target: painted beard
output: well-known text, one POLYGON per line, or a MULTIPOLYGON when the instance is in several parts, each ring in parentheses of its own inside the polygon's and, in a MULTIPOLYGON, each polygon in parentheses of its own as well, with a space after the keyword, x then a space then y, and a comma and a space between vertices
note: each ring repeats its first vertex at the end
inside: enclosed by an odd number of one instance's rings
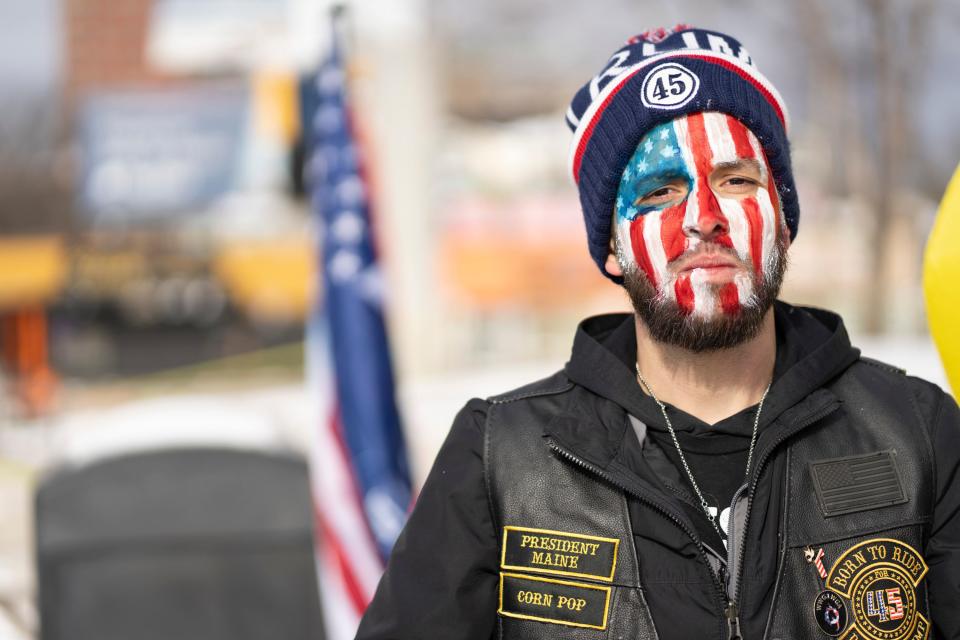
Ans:
POLYGON ((750 339, 759 331, 763 317, 778 294, 786 265, 787 242, 772 175, 757 138, 742 123, 724 114, 709 111, 681 117, 652 129, 641 141, 622 174, 616 208, 616 254, 624 274, 625 286, 639 316, 646 322, 654 339, 695 351, 729 348, 750 339), (750 166, 753 170, 735 177, 736 187, 714 187, 712 180, 721 167, 750 166), (680 268, 705 258, 727 264, 726 276, 718 276, 716 268, 680 268))
MULTIPOLYGON (((741 301, 736 312, 704 315, 691 314, 674 299, 660 293, 635 263, 627 264, 623 274, 623 285, 638 316, 643 320, 652 338, 661 343, 679 347, 696 353, 731 348, 748 341, 758 334, 766 314, 779 294, 787 264, 787 241, 782 233, 778 238, 772 267, 759 282, 750 283, 752 291, 748 300, 741 301)), ((721 297, 725 285, 706 284, 702 295, 721 297)), ((617 242, 618 258, 623 266, 620 243, 617 242)))

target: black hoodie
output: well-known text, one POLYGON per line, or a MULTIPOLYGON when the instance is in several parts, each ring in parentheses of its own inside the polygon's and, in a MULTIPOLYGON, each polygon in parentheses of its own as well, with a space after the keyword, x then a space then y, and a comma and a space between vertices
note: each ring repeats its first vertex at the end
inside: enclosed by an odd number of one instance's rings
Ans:
MULTIPOLYGON (((398 540, 375 597, 361 623, 358 640, 393 640, 429 638, 486 640, 496 636, 499 548, 483 476, 483 432, 489 402, 474 399, 459 413, 429 475, 405 529, 398 540)), ((594 444, 598 456, 614 455, 640 480, 655 487, 684 513, 720 566, 724 561, 723 548, 698 505, 672 446, 658 405, 641 391, 634 376, 635 340, 632 316, 620 314, 589 318, 579 326, 565 376, 647 425, 642 442, 628 429, 612 441, 609 434, 597 434, 594 444)), ((715 583, 694 541, 662 517, 652 517, 639 502, 630 501, 630 517, 647 601, 661 640, 726 637, 726 628, 717 611, 715 583)), ((928 581, 935 637, 960 638, 960 585, 954 576, 960 575, 960 487, 951 483, 960 461, 960 414, 954 401, 935 386, 913 378, 904 378, 931 434, 936 452, 937 505, 931 529, 936 535, 924 551, 931 568, 928 581)), ((760 417, 757 450, 763 450, 775 434, 768 428, 780 415, 799 404, 843 372, 860 357, 851 345, 838 315, 776 303, 777 351, 774 380, 760 417)), ((752 514, 746 540, 748 557, 741 583, 740 624, 745 638, 762 638, 767 622, 777 566, 781 487, 784 473, 782 458, 774 457, 761 475, 751 507, 752 514)), ((669 414, 698 482, 723 496, 742 481, 746 456, 743 441, 753 427, 754 406, 711 426, 670 406, 669 414), (715 479, 730 476, 734 479, 718 490, 715 479), (713 452, 714 464, 702 453, 713 452)), ((605 410, 598 422, 610 423, 617 412, 605 410)))
MULTIPOLYGON (((580 326, 565 373, 574 382, 610 400, 647 425, 647 438, 641 447, 628 447, 623 455, 632 472, 671 495, 695 527, 706 547, 723 563, 727 552, 702 512, 669 435, 660 408, 651 397, 641 392, 635 377, 636 335, 631 316, 607 315, 588 319, 580 326)), ((839 316, 818 310, 797 308, 778 302, 775 306, 777 353, 773 382, 760 417, 758 449, 764 444, 764 428, 783 412, 844 371, 859 358, 859 351, 852 347, 839 316)), ((660 540, 674 538, 665 530, 648 534, 649 527, 658 520, 645 517, 643 505, 631 502, 631 518, 648 524, 634 527, 639 556, 654 559, 643 563, 641 580, 647 587, 646 594, 661 640, 692 638, 691 631, 716 626, 716 606, 710 577, 688 559, 697 553, 688 540, 678 539, 678 547, 665 551, 660 540), (676 602, 697 604, 686 609, 682 625, 677 625, 676 602)), ((735 491, 743 484, 750 437, 757 406, 750 407, 711 426, 669 404, 666 409, 688 462, 702 491, 714 497, 720 505, 729 506, 735 491)), ((771 490, 782 482, 782 467, 775 463, 754 497, 751 535, 746 544, 760 550, 744 576, 741 603, 741 624, 747 638, 762 636, 771 602, 777 559, 777 537, 781 506, 778 491, 771 490)))
MULTIPOLYGON (((682 474, 666 487, 676 493, 704 541, 723 555, 723 542, 704 516, 657 404, 649 396, 639 393, 634 371, 636 336, 632 320, 624 322, 621 314, 591 318, 583 323, 574 346, 574 353, 565 370, 570 379, 615 402, 646 423, 649 450, 643 451, 647 461, 657 467, 664 460, 673 467, 660 469, 661 473, 682 474)), ((802 374, 785 384, 772 384, 759 424, 768 424, 771 410, 778 402, 790 406, 845 369, 859 357, 859 351, 851 347, 837 316, 814 310, 804 311, 779 302, 775 307, 777 351, 774 373, 775 383, 801 361, 805 362, 802 374), (821 321, 814 321, 811 314, 821 314, 821 321)), ((686 460, 708 503, 720 513, 730 505, 732 497, 745 479, 745 469, 757 406, 752 406, 711 425, 668 404, 667 411, 686 460)), ((633 458, 630 466, 634 468, 641 462, 633 458)))

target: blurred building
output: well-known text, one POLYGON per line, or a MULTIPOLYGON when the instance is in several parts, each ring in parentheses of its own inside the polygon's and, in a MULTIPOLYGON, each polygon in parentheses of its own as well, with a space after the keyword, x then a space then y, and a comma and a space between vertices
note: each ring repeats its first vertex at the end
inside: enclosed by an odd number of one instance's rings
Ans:
POLYGON ((260 34, 249 26, 271 15, 284 17, 283 3, 243 3, 218 17, 233 17, 219 30, 207 20, 213 3, 197 6, 171 1, 135 0, 119 4, 102 0, 67 0, 63 7, 64 40, 63 107, 72 153, 73 200, 69 244, 70 278, 53 314, 53 354, 59 368, 74 376, 111 375, 152 371, 234 354, 273 344, 299 340, 311 292, 311 245, 305 206, 291 198, 291 156, 296 134, 295 70, 272 70, 230 59, 199 59, 183 35, 185 25, 255 40, 260 34), (180 46, 178 64, 167 64, 172 44, 180 46))
MULTIPOLYGON (((855 28, 823 27, 823 4, 723 8, 694 0, 638 7, 622 0, 562 10, 540 1, 496 2, 470 8, 443 0, 413 0, 389 4, 355 0, 349 30, 352 87, 375 195, 381 251, 386 259, 390 317, 402 378, 485 362, 562 358, 577 318, 595 311, 625 308, 625 298, 597 275, 585 252, 575 192, 565 170, 567 134, 561 116, 573 91, 600 67, 615 44, 643 28, 686 20, 738 34, 784 94, 793 114, 793 144, 804 215, 785 292, 787 299, 840 308, 855 327, 874 328, 879 317, 892 329, 918 331, 924 326, 918 276, 920 248, 960 136, 944 108, 955 96, 949 83, 937 82, 954 44, 949 27, 954 9, 915 4, 836 9, 836 19, 855 28), (905 120, 874 98, 887 76, 908 84, 919 105, 907 135, 887 136, 878 122, 905 120), (896 42, 902 55, 885 64, 876 54, 896 42), (894 165, 875 158, 900 155, 896 179, 881 180, 894 165), (840 277, 834 287, 821 286, 824 263, 840 277), (901 79, 909 64, 927 64, 927 72, 901 79), (902 154, 883 152, 896 142, 902 154)), ((55 185, 42 206, 22 206, 12 229, 52 232, 63 237, 63 284, 53 301, 51 359, 68 376, 100 376, 150 371, 301 339, 301 323, 313 292, 313 230, 300 176, 296 85, 314 69, 325 44, 327 0, 127 0, 65 0, 59 5, 62 43, 56 126, 49 126, 40 184, 55 185)), ((2 188, 18 194, 16 175, 2 188)))

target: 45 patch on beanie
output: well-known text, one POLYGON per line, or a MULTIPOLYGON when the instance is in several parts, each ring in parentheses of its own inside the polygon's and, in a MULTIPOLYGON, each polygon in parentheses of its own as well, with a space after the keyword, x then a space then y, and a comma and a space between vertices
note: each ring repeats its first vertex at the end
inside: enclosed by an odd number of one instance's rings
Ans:
POLYGON ((791 238, 797 234, 799 206, 792 173, 787 135, 789 124, 786 106, 776 89, 757 69, 749 53, 737 40, 718 32, 678 25, 672 29, 655 29, 633 37, 610 57, 604 68, 575 94, 565 117, 574 134, 570 155, 570 170, 578 189, 587 232, 590 254, 604 275, 620 283, 621 279, 607 273, 604 266, 609 250, 612 217, 621 176, 640 139, 652 128, 686 114, 713 111, 729 114, 748 127, 758 139, 769 164, 791 238))

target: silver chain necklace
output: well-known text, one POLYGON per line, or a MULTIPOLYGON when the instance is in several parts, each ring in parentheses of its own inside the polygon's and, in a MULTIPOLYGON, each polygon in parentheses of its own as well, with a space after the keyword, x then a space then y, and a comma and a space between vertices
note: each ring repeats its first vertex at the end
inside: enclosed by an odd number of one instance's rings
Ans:
MULTIPOLYGON (((671 437, 688 478, 700 502, 701 507, 705 515, 721 539, 725 539, 718 525, 716 517, 710 511, 709 506, 692 473, 679 443, 674 429, 667 413, 665 404, 660 401, 642 375, 640 369, 638 361, 635 366, 638 384, 648 393, 659 406, 671 437)), ((748 479, 755 447, 760 415, 766 398, 771 386, 772 381, 767 386, 761 398, 755 415, 744 476, 744 482, 748 479)))

